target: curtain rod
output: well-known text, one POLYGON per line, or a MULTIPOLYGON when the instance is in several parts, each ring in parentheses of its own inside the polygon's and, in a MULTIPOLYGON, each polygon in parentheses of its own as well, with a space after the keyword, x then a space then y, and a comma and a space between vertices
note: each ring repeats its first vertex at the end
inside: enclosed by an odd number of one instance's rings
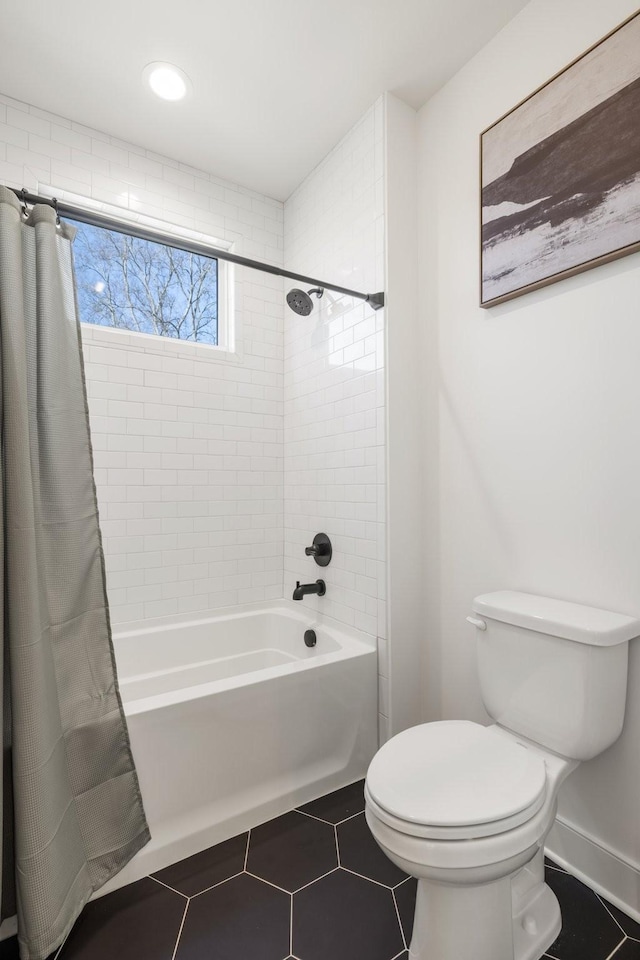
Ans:
POLYGON ((79 222, 111 230, 153 242, 160 242, 168 246, 205 256, 230 262, 235 264, 350 296, 365 301, 376 311, 384 306, 385 300, 384 292, 368 294, 288 271, 266 263, 243 257, 222 249, 193 241, 175 239, 162 233, 95 212, 86 210, 55 198, 40 197, 23 189, 9 188, 23 203, 32 205, 42 203, 54 208, 59 216, 67 216, 79 222))

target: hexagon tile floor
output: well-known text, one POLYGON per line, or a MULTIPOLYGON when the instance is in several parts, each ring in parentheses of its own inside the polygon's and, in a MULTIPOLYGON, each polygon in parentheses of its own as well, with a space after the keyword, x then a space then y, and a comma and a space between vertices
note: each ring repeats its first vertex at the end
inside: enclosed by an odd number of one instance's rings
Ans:
MULTIPOLYGON (((408 958, 416 885, 383 855, 371 837, 364 818, 363 782, 357 782, 88 904, 57 957, 61 960, 396 960, 408 958)), ((554 960, 640 960, 640 926, 570 875, 548 861, 547 878, 563 909, 563 930, 546 956, 554 960)), ((18 960, 15 938, 0 945, 1 960, 18 960)))

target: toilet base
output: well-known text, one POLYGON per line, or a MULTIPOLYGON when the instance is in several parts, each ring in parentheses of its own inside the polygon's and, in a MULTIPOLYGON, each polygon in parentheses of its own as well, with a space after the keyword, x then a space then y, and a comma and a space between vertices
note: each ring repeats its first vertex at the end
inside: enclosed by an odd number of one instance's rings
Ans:
POLYGON ((561 928, 560 908, 555 895, 545 883, 539 880, 531 886, 527 881, 532 875, 525 869, 526 894, 522 894, 522 872, 489 883, 477 885, 451 885, 424 879, 418 881, 413 934, 409 951, 410 960, 538 960, 555 940, 561 928))
POLYGON ((539 960, 559 935, 562 923, 560 909, 556 896, 546 883, 542 883, 533 901, 529 903, 523 913, 513 918, 514 960, 539 960))

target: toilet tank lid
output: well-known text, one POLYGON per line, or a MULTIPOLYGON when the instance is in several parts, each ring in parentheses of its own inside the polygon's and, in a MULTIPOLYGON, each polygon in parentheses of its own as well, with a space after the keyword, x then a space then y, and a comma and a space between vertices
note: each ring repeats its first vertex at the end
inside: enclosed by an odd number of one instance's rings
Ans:
POLYGON ((640 636, 640 620, 625 615, 571 602, 512 591, 500 591, 475 597, 472 605, 474 613, 484 617, 533 630, 542 633, 591 645, 609 646, 624 642, 640 636))

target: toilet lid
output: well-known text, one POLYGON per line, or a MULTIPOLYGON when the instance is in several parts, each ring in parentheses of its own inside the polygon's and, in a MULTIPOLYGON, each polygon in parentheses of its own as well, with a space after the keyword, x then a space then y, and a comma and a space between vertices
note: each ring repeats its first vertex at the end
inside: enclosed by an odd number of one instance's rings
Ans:
POLYGON ((378 806, 400 821, 438 828, 466 828, 485 825, 472 835, 485 835, 500 831, 486 828, 501 821, 506 830, 526 821, 541 808, 545 796, 546 770, 544 761, 532 750, 493 728, 466 721, 441 721, 415 726, 394 737, 381 748, 370 765, 366 781, 368 792, 378 806))

